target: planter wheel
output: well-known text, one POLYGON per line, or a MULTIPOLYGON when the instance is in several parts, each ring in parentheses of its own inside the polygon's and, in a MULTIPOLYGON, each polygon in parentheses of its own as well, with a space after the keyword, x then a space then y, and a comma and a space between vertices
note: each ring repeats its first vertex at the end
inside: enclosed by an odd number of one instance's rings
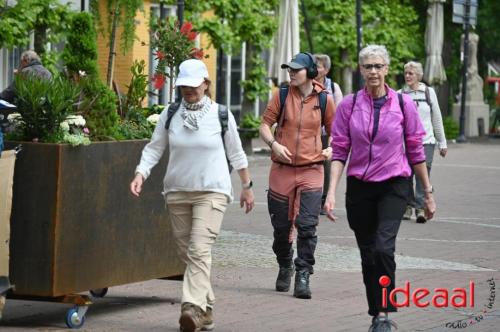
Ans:
POLYGON ((85 314, 88 308, 88 306, 77 306, 68 310, 66 314, 66 324, 68 328, 73 329, 77 329, 83 326, 83 325, 85 321, 85 314))
POLYGON ((107 294, 108 290, 108 288, 106 287, 104 288, 93 289, 89 291, 92 296, 96 298, 102 298, 107 294))

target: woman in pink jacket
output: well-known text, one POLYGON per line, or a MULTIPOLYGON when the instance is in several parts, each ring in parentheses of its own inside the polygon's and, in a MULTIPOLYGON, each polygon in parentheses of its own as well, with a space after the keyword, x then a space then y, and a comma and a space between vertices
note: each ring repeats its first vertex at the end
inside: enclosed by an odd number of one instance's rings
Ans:
POLYGON ((335 192, 346 162, 349 158, 347 172, 346 208, 349 225, 354 232, 361 255, 363 280, 365 285, 369 309, 368 313, 373 317, 370 332, 391 331, 392 321, 388 319, 387 313, 397 311, 388 298, 382 302, 382 285, 387 289, 387 295, 394 289, 395 273, 396 266, 394 257, 396 237, 409 197, 409 180, 412 168, 425 186, 425 212, 428 219, 432 218, 436 208, 432 193, 433 189, 428 178, 422 141, 425 134, 415 104, 409 96, 398 94, 385 83, 385 79, 390 61, 388 52, 384 46, 370 45, 361 50, 359 57, 359 63, 365 83, 365 88, 344 98, 337 108, 337 113, 332 128, 332 144, 333 152, 330 185, 325 204, 325 210, 329 218, 334 222, 335 192))

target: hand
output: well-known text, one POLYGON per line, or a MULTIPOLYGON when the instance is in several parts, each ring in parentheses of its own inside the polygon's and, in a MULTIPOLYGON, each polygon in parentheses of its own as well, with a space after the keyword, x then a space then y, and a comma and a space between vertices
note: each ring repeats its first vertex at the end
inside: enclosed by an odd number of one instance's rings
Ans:
POLYGON ((424 199, 424 211, 426 219, 428 220, 432 219, 436 211, 436 204, 435 202, 432 194, 428 194, 424 199))
POLYGON ((254 205, 254 196, 253 192, 251 188, 247 188, 249 189, 242 189, 240 196, 240 206, 241 208, 246 207, 245 212, 246 214, 250 212, 253 209, 254 205))
POLYGON ((284 146, 278 143, 279 142, 274 142, 271 147, 276 156, 280 161, 288 163, 291 163, 291 157, 292 155, 288 149, 284 146))
POLYGON ((441 148, 443 149, 439 149, 439 154, 440 152, 441 157, 445 157, 447 153, 447 148, 441 148))
POLYGON ((332 154, 332 148, 330 147, 327 148, 322 150, 322 154, 325 158, 325 160, 331 160, 332 154))
POLYGON ((142 187, 144 180, 143 176, 139 173, 137 173, 134 178, 130 184, 130 190, 133 195, 137 197, 139 197, 142 187))
POLYGON ((325 200, 324 206, 323 208, 326 213, 328 219, 332 221, 333 222, 335 222, 337 218, 338 217, 334 216, 333 212, 335 205, 335 198, 333 194, 328 194, 325 200))

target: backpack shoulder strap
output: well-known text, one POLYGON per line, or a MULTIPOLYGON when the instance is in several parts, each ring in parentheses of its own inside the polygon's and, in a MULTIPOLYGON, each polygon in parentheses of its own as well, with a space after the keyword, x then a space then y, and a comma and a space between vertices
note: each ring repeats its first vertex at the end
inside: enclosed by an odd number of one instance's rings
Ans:
POLYGON ((165 129, 168 130, 172 119, 174 114, 176 113, 180 106, 180 102, 174 102, 176 103, 172 103, 168 108, 167 113, 167 119, 165 125, 165 129))
POLYGON ((353 99, 351 109, 351 116, 354 109, 357 97, 357 95, 358 91, 356 91, 353 95, 353 99))
POLYGON ((228 165, 229 170, 230 174, 232 170, 232 167, 229 160, 227 156, 227 153, 225 139, 225 133, 227 132, 228 128, 228 111, 229 113, 228 108, 224 105, 219 104, 218 107, 218 114, 219 120, 221 127, 221 136, 225 153, 226 154, 226 158, 228 165))
POLYGON ((425 89, 425 97, 426 101, 430 108, 431 115, 432 117, 432 110, 433 112, 432 105, 430 95, 430 94, 429 90, 430 91, 428 86, 426 86, 425 89))
POLYGON ((331 86, 332 96, 335 92, 335 85, 333 80, 331 80, 331 86))
POLYGON ((399 104, 402 114, 403 112, 403 117, 405 116, 404 103, 403 97, 402 93, 398 93, 398 96, 399 104))
POLYGON ((281 127, 283 123, 284 119, 284 114, 283 110, 284 110, 285 103, 289 90, 289 86, 286 84, 281 84, 280 87, 279 94, 280 106, 280 110, 278 120, 278 126, 281 127))
POLYGON ((326 112, 327 100, 328 93, 325 89, 324 91, 322 91, 318 94, 320 110, 321 110, 321 122, 323 126, 325 123, 325 116, 326 112))

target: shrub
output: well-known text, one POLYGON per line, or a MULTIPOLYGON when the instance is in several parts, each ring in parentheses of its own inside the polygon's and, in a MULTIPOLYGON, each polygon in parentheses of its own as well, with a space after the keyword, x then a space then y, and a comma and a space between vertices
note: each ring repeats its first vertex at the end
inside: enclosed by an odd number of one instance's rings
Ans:
POLYGON ((448 116, 443 118, 443 126, 444 124, 445 135, 448 140, 455 139, 458 137, 459 133, 459 128, 456 122, 451 116, 448 116))

